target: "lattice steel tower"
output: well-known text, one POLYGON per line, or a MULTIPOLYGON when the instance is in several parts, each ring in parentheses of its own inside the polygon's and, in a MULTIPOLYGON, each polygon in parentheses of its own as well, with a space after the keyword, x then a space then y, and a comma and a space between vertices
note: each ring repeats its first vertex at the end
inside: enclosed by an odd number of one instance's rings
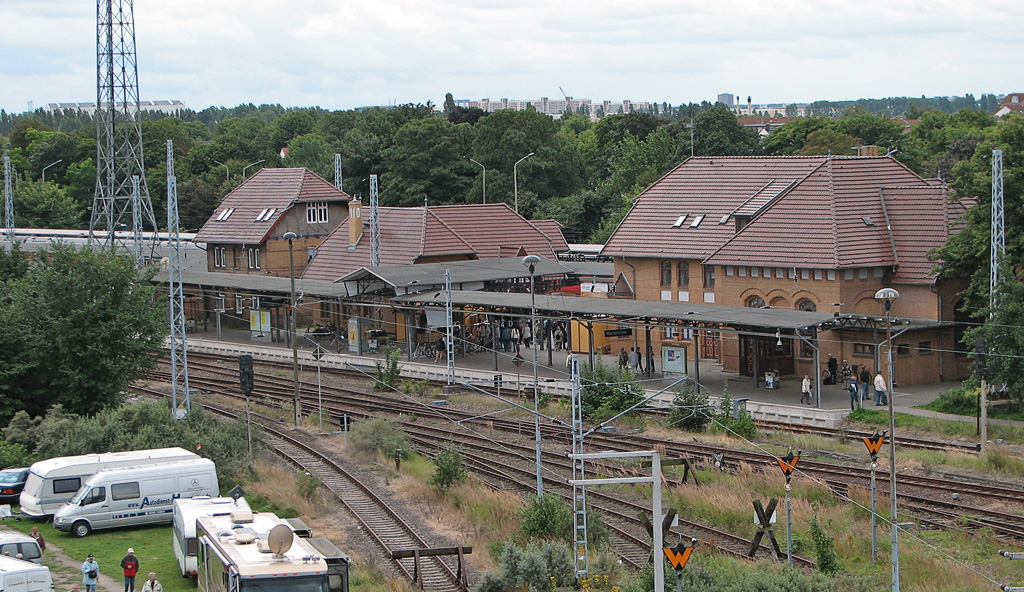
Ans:
POLYGON ((155 232, 157 227, 145 175, 139 102, 135 37, 132 0, 97 0, 97 105, 96 116, 97 136, 96 185, 90 224, 90 239, 112 248, 115 246, 114 233, 123 224, 128 228, 133 227, 128 222, 132 214, 132 176, 140 176, 139 188, 141 215, 155 232))

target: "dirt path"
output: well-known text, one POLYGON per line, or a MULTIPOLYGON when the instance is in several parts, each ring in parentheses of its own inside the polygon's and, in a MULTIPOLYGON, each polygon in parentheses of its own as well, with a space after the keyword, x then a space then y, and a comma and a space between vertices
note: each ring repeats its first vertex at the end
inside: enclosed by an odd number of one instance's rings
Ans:
MULTIPOLYGON (((82 561, 73 559, 62 550, 51 542, 47 541, 43 557, 44 565, 50 568, 55 592, 67 592, 71 590, 71 586, 76 583, 80 585, 80 590, 85 591, 82 582, 83 577, 81 571, 82 561)), ((123 592, 123 578, 119 577, 115 579, 103 573, 103 565, 98 581, 97 592, 123 592)), ((10 529, 0 527, 0 530, 6 530, 16 532, 10 529)))

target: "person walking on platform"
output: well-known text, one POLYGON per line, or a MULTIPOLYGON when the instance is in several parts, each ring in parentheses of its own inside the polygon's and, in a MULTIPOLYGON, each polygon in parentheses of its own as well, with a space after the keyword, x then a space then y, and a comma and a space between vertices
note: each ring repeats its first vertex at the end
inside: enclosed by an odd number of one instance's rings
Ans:
POLYGON ((628 355, 624 348, 625 347, 620 347, 620 351, 618 354, 618 365, 621 371, 626 368, 628 361, 628 355))
POLYGON ((831 354, 830 354, 827 362, 827 366, 830 379, 828 384, 837 384, 838 362, 835 357, 831 354))
POLYGON ((508 325, 504 322, 502 322, 500 332, 500 337, 501 351, 505 352, 510 351, 511 347, 511 331, 508 325))
POLYGON ((887 386, 885 379, 879 371, 874 378, 874 386, 876 393, 875 399, 876 401, 876 406, 884 405, 888 403, 887 386))
POLYGON ((811 381, 808 375, 805 374, 801 384, 801 395, 800 402, 801 404, 805 403, 805 399, 808 404, 811 404, 813 400, 812 391, 811 381))
POLYGON ((627 366, 630 371, 636 373, 639 367, 639 358, 635 347, 631 347, 630 351, 627 358, 627 366))
POLYGON ((869 370, 866 366, 860 371, 861 396, 862 400, 870 400, 871 374, 869 370))

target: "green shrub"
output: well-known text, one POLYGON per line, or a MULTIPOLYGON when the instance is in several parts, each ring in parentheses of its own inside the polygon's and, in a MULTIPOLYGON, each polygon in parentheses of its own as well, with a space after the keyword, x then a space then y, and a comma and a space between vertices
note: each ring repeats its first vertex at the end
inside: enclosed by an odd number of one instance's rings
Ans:
POLYGON ((582 410, 584 418, 590 421, 598 422, 609 419, 643 400, 645 391, 632 372, 623 369, 607 367, 598 363, 594 369, 585 364, 582 369, 582 410))
POLYGON ((375 381, 373 387, 373 391, 395 391, 401 371, 398 361, 400 355, 400 351, 397 347, 391 346, 387 346, 383 349, 384 359, 375 362, 375 381))
POLYGON ((505 545, 499 559, 499 573, 486 575, 477 591, 482 592, 502 592, 516 590, 549 590, 553 587, 563 587, 573 585, 575 567, 571 548, 564 544, 545 542, 521 547, 512 543, 505 545))
POLYGON ((400 424, 396 421, 385 418, 372 418, 351 424, 350 442, 358 448, 370 451, 379 451, 389 458, 394 457, 397 449, 409 450, 411 445, 400 424))
POLYGON ((810 526, 810 532, 814 545, 814 549, 818 570, 826 574, 832 575, 838 572, 840 568, 836 551, 834 537, 827 534, 821 526, 816 517, 812 519, 810 526))
POLYGON ((974 388, 959 387, 952 389, 941 394, 939 398, 925 405, 923 408, 943 413, 972 416, 976 414, 980 389, 974 388))
POLYGON ((525 539, 543 539, 564 540, 572 538, 573 518, 570 506, 560 497, 554 494, 548 493, 540 497, 531 496, 529 504, 521 511, 521 519, 520 532, 525 539))
POLYGON ((403 393, 420 396, 427 394, 431 389, 430 384, 428 381, 420 379, 410 379, 401 381, 402 388, 401 389, 403 393))
POLYGON ((34 459, 24 445, 12 443, 0 439, 0 467, 25 466, 31 465, 34 459))
POLYGON ((463 463, 464 458, 457 446, 449 442, 437 454, 434 460, 435 470, 429 481, 442 495, 446 493, 452 487, 465 481, 468 477, 468 472, 463 463))
POLYGON ((687 382, 675 395, 672 402, 672 407, 667 420, 669 426, 692 432, 704 432, 711 420, 711 408, 709 408, 709 397, 705 394, 696 392, 691 383, 687 382))
POLYGON ((297 490, 301 497, 307 500, 312 500, 318 491, 322 483, 321 479, 316 475, 303 471, 296 474, 296 484, 297 490))

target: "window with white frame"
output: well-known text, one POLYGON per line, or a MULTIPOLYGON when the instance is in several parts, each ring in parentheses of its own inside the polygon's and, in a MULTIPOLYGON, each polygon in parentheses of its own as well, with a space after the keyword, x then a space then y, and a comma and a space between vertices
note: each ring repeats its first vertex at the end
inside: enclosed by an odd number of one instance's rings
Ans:
POLYGON ((223 268, 227 266, 226 259, 226 247, 214 247, 214 267, 223 268))
POLYGON ((249 248, 248 251, 248 269, 260 269, 260 252, 258 248, 249 248))
POLYGON ((328 207, 327 202, 311 202, 307 204, 306 212, 307 216, 307 223, 324 223, 328 222, 328 207))

